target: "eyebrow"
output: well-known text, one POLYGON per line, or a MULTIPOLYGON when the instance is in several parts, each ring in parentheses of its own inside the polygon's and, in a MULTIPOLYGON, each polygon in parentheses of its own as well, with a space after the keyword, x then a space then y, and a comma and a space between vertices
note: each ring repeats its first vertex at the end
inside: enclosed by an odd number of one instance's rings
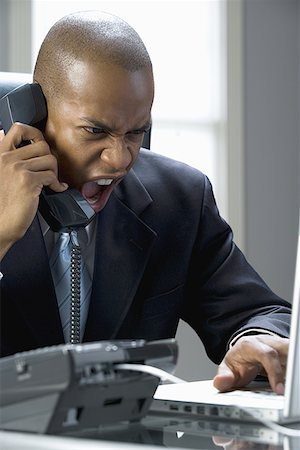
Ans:
MULTIPOLYGON (((97 120, 92 119, 87 117, 81 117, 81 120, 83 120, 92 127, 103 129, 108 132, 110 133, 114 133, 114 129, 106 124, 97 120)), ((141 126, 134 128, 131 130, 129 131, 135 131, 144 130, 148 131, 151 128, 152 124, 152 119, 148 120, 141 126)))

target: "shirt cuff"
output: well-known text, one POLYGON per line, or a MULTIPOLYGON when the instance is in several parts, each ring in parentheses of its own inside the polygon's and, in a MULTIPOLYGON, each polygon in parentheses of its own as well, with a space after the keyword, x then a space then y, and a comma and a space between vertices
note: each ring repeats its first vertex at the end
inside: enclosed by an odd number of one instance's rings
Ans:
POLYGON ((1 271, 0 274, 0 282, 3 277, 3 275, 1 271))
POLYGON ((262 334, 274 336, 279 337, 279 335, 268 330, 257 328, 251 328, 239 333, 239 334, 234 337, 229 343, 229 349, 233 347, 233 346, 241 337, 251 335, 255 335, 262 334))

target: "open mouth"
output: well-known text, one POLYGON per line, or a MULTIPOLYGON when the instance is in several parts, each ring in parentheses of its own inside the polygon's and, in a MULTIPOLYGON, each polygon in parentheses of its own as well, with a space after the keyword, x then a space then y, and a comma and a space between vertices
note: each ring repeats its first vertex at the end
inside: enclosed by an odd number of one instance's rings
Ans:
POLYGON ((95 212, 99 212, 105 205, 116 183, 115 183, 113 179, 109 178, 101 179, 85 183, 81 188, 81 192, 84 197, 90 205, 93 208, 95 212))

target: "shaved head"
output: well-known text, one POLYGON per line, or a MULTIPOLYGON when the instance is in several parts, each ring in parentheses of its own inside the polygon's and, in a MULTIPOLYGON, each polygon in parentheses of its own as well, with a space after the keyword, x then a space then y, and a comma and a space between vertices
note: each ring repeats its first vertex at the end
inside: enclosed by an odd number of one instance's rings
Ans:
POLYGON ((101 72, 101 66, 116 65, 128 71, 133 72, 143 69, 152 70, 151 60, 144 44, 137 32, 125 21, 113 15, 96 11, 85 11, 67 15, 54 24, 46 36, 41 46, 37 59, 34 71, 34 81, 40 84, 46 97, 47 101, 58 98, 67 87, 68 75, 78 63, 89 64, 97 66, 101 72))

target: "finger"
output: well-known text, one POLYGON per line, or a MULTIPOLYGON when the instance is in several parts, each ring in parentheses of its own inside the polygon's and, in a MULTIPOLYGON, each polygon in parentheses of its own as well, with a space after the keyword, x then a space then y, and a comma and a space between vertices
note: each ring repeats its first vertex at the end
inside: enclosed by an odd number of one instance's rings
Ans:
POLYGON ((46 186, 57 192, 61 192, 65 191, 68 187, 68 185, 67 184, 63 182, 59 182, 59 181, 53 171, 49 170, 45 170, 45 171, 36 172, 32 172, 32 174, 33 184, 37 186, 39 190, 38 195, 39 195, 43 187, 46 186))
POLYGON ((228 367, 224 361, 219 365, 217 375, 215 376, 213 380, 213 384, 215 388, 222 392, 230 390, 234 386, 236 381, 236 377, 233 371, 228 367))
POLYGON ((42 140, 18 149, 1 153, 1 163, 3 167, 6 167, 6 171, 11 167, 11 178, 22 176, 25 176, 26 181, 24 185, 31 185, 35 192, 40 192, 43 186, 48 186, 56 192, 62 192, 68 188, 67 184, 59 181, 57 177, 58 172, 57 161, 55 157, 50 151, 49 147, 46 141, 42 140), (31 181, 31 178, 35 173, 36 175, 31 181), (37 172, 41 172, 39 177, 37 172))
POLYGON ((4 131, 2 130, 0 130, 0 143, 4 138, 4 131))
POLYGON ((27 141, 38 142, 44 140, 44 137, 41 131, 34 127, 17 122, 12 125, 12 126, 1 143, 2 144, 0 150, 2 152, 16 149, 20 146, 22 142, 27 141))
MULTIPOLYGON (((43 186, 48 186, 55 191, 60 192, 65 190, 68 186, 67 184, 59 181, 57 177, 57 159, 50 153, 40 156, 28 157, 28 159, 21 159, 14 155, 18 153, 17 149, 15 152, 8 152, 1 154, 1 163, 5 168, 6 178, 17 180, 23 180, 22 182, 24 186, 30 186, 38 196, 43 186)), ((34 152, 30 151, 28 156, 32 156, 34 152)))
POLYGON ((259 372, 264 371, 268 379, 273 391, 279 394, 282 394, 284 390, 285 366, 288 347, 288 340, 284 338, 260 335, 255 338, 246 337, 240 340, 244 342, 243 351, 245 361, 248 360, 248 364, 250 367, 251 363, 255 366, 260 367, 259 372), (253 346, 253 341, 255 342, 255 346, 253 346))
MULTIPOLYGON (((56 179, 57 177, 57 162, 55 157, 51 154, 46 154, 48 155, 38 156, 26 159, 17 159, 13 164, 15 168, 14 172, 17 176, 23 172, 37 172, 52 171, 56 179)), ((12 154, 10 153, 6 153, 4 156, 12 154)), ((6 158, 2 158, 3 160, 6 158)))
POLYGON ((55 174, 56 176, 57 170, 57 164, 56 160, 54 156, 50 154, 47 155, 39 156, 19 161, 19 166, 25 170, 30 170, 28 171, 36 172, 48 170, 52 170, 55 174))
POLYGON ((278 351, 274 348, 264 344, 265 343, 261 343, 260 353, 258 353, 259 361, 261 363, 262 367, 266 373, 270 384, 273 391, 279 394, 284 394, 284 384, 285 374, 283 365, 282 365, 278 351))
POLYGON ((23 162, 24 165, 26 165, 26 170, 33 172, 41 172, 42 177, 42 181, 44 186, 48 186, 55 191, 61 192, 68 188, 67 183, 59 181, 57 176, 58 172, 57 164, 57 160, 54 155, 50 153, 45 155, 31 158, 23 162), (50 173, 51 175, 49 179, 50 173))
POLYGON ((286 339, 269 336, 261 336, 251 337, 247 336, 240 339, 233 348, 228 351, 218 369, 218 373, 215 378, 214 385, 217 389, 223 391, 247 385, 251 381, 260 373, 265 373, 269 380, 271 386, 274 391, 279 394, 283 394, 283 388, 285 369, 286 358, 288 347, 288 340, 286 339))
POLYGON ((6 159, 11 162, 16 161, 27 160, 32 159, 36 157, 47 155, 51 155, 49 146, 45 140, 41 140, 41 141, 26 145, 20 148, 17 148, 13 151, 7 150, 6 152, 2 152, 1 155, 4 162, 6 159))
POLYGON ((255 346, 253 340, 246 338, 241 338, 237 344, 227 352, 223 360, 218 368, 218 372, 214 380, 214 386, 221 391, 225 391, 247 385, 250 382, 256 377, 261 370, 261 365, 258 361, 257 356, 257 342, 255 346))

